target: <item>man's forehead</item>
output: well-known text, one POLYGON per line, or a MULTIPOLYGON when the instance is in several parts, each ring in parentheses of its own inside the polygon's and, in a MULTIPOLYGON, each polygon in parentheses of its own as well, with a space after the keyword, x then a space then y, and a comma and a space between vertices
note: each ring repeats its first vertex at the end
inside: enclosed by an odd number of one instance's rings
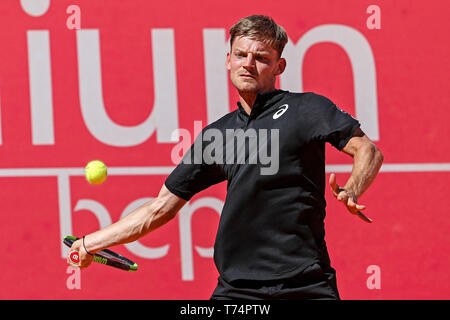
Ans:
POLYGON ((265 42, 252 38, 242 36, 235 39, 234 40, 232 45, 232 49, 241 51, 246 52, 270 53, 276 50, 271 46, 265 42))

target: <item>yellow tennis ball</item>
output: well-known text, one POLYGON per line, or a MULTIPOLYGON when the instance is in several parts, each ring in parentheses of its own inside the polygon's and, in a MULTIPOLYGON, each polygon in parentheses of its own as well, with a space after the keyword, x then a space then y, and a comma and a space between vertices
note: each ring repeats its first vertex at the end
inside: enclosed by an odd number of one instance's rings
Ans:
POLYGON ((107 176, 107 168, 103 162, 99 160, 93 160, 88 163, 85 169, 85 174, 87 181, 91 184, 100 184, 104 182, 106 180, 107 176))

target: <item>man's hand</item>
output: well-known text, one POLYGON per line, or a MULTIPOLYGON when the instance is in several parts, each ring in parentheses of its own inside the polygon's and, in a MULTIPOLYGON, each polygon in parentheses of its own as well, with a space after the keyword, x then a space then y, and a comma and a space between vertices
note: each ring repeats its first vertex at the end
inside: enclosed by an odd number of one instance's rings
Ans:
POLYGON ((84 248, 82 243, 82 239, 79 239, 74 242, 69 250, 67 258, 67 263, 73 267, 78 268, 85 268, 89 266, 92 262, 94 257, 93 255, 89 255, 84 248), (79 259, 79 263, 75 263, 71 261, 69 257, 72 251, 78 251, 79 259))
POLYGON ((365 210, 366 206, 358 204, 356 196, 353 191, 342 188, 336 183, 336 177, 333 172, 330 176, 329 182, 333 194, 337 199, 339 201, 343 202, 346 206, 349 212, 360 217, 360 218, 366 222, 370 223, 373 221, 364 215, 360 210, 365 210))

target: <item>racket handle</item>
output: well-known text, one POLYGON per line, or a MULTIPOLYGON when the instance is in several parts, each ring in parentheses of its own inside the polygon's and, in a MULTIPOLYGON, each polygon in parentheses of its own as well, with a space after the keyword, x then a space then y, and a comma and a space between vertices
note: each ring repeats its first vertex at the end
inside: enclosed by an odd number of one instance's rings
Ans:
POLYGON ((74 250, 74 251, 69 252, 69 257, 70 261, 76 264, 79 264, 80 261, 79 252, 74 250))

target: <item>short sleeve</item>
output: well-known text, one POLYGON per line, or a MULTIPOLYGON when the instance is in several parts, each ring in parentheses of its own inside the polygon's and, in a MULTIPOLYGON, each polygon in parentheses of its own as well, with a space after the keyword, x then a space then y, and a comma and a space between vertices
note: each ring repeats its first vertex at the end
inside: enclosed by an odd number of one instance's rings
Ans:
POLYGON ((188 201, 197 193, 213 185, 224 181, 226 178, 223 172, 219 166, 215 164, 206 164, 204 161, 202 156, 204 148, 203 141, 200 137, 204 132, 203 130, 180 162, 166 179, 165 185, 169 191, 187 201, 188 201))
POLYGON ((353 135, 356 129, 360 126, 360 122, 352 116, 335 105, 332 101, 325 97, 317 94, 311 93, 308 103, 310 106, 311 134, 313 139, 319 139, 329 143, 339 150, 342 150, 353 135))

